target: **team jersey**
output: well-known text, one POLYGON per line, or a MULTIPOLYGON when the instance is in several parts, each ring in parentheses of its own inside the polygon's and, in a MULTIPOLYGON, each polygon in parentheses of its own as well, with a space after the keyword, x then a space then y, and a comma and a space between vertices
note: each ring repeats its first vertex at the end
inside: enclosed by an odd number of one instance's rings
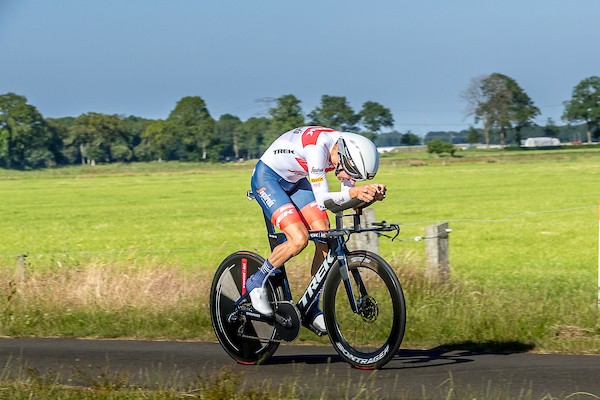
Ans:
POLYGON ((354 186, 353 182, 348 180, 342 181, 340 192, 330 192, 327 180, 326 173, 334 170, 335 166, 331 164, 330 155, 331 150, 340 137, 340 132, 329 128, 318 126, 304 126, 289 131, 283 134, 270 145, 261 158, 262 162, 268 166, 276 173, 285 180, 294 183, 306 177, 309 181, 320 209, 324 209, 324 202, 329 199, 333 200, 337 205, 350 200, 349 189, 354 186))

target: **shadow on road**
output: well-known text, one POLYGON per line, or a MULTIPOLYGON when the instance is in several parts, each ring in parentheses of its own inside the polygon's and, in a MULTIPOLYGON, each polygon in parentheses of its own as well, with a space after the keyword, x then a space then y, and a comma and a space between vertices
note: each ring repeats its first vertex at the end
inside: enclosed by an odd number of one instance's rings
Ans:
POLYGON ((319 355, 313 355, 295 355, 277 356, 273 356, 265 363, 266 365, 285 364, 299 363, 310 364, 329 364, 334 363, 343 362, 340 356, 336 355, 327 354, 319 355))
POLYGON ((533 349, 535 345, 513 341, 502 342, 498 341, 482 342, 469 342, 460 342, 441 345, 431 349, 421 350, 400 350, 393 361, 400 361, 401 365, 394 363, 387 364, 384 368, 421 368, 460 363, 473 362, 473 356, 487 354, 506 355, 527 352, 533 349))
MULTIPOLYGON (((501 341, 477 342, 469 342, 460 342, 441 345, 431 349, 418 350, 410 349, 401 349, 391 362, 386 365, 383 369, 425 368, 443 365, 473 362, 473 356, 488 354, 506 355, 527 352, 536 347, 532 344, 513 341, 499 342, 501 341)), ((271 365, 299 363, 308 364, 327 364, 343 362, 342 358, 338 355, 324 354, 301 354, 297 355, 274 356, 270 358, 266 364, 271 365)))

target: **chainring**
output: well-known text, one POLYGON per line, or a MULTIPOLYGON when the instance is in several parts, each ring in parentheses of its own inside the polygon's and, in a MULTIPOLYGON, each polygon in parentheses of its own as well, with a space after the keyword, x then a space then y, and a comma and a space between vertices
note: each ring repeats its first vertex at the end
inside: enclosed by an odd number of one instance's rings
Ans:
POLYGON ((276 338, 282 340, 289 342, 294 341, 298 336, 300 331, 301 323, 300 313, 297 307, 292 302, 286 301, 276 302, 277 306, 274 327, 276 331, 276 338))

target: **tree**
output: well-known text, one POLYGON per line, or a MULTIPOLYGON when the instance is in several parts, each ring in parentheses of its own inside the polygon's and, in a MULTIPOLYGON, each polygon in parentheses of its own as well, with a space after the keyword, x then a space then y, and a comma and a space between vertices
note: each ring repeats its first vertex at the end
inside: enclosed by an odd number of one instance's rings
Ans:
POLYGON ((21 169, 28 167, 43 167, 56 161, 56 155, 49 150, 53 146, 58 150, 59 144, 55 143, 58 138, 48 127, 47 123, 37 109, 33 106, 28 104, 25 97, 12 93, 0 95, 0 166, 21 169))
POLYGON ((402 138, 402 134, 396 131, 391 131, 393 132, 388 132, 379 134, 375 137, 373 141, 376 146, 378 147, 399 146, 403 144, 401 142, 402 138))
POLYGON ((163 160, 177 160, 185 158, 185 148, 182 141, 177 139, 166 127, 166 121, 160 119, 151 122, 144 131, 141 136, 142 140, 139 146, 137 147, 136 152, 140 158, 147 161, 154 160, 162 161, 163 160))
POLYGON ((547 121, 546 126, 543 128, 544 136, 549 137, 558 137, 560 132, 560 130, 552 118, 548 118, 547 121))
POLYGON ((189 96, 183 98, 177 102, 176 106, 168 116, 166 129, 170 131, 168 134, 172 135, 176 140, 180 141, 185 145, 187 153, 186 157, 188 160, 195 161, 199 159, 206 160, 208 157, 208 148, 212 140, 215 140, 214 121, 209 112, 203 99, 198 96, 189 96))
POLYGON ((586 125, 586 131, 588 144, 592 142, 592 131, 600 126, 600 77, 596 76, 592 76, 583 80, 574 87, 571 100, 564 102, 565 108, 562 119, 573 123, 584 122, 586 125))
POLYGON ((496 73, 486 76, 473 79, 471 83, 462 96, 468 102, 469 108, 468 115, 474 115, 476 123, 483 121, 485 142, 489 147, 491 131, 494 127, 500 131, 500 145, 506 145, 507 130, 512 128, 512 124, 515 124, 516 138, 520 143, 520 132, 521 128, 530 124, 534 117, 540 113, 539 109, 535 107, 529 97, 512 78, 496 73))
POLYGON ((401 144, 407 146, 416 146, 421 144, 421 138, 417 135, 413 133, 409 130, 406 134, 402 134, 401 140, 401 144))
POLYGON ((268 113, 271 118, 268 131, 263 132, 263 138, 262 145, 265 147, 260 150, 263 151, 282 133, 305 124, 305 120, 301 105, 301 101, 291 94, 290 94, 279 97, 275 101, 275 106, 269 109, 268 113))
POLYGON ((145 130, 152 120, 130 115, 126 117, 120 117, 123 124, 123 138, 126 149, 122 149, 125 153, 129 154, 131 160, 137 160, 136 147, 139 146, 142 140, 142 135, 145 130))
POLYGON ((518 85, 516 81, 508 77, 504 76, 508 89, 512 96, 509 108, 509 120, 514 124, 515 134, 515 140, 519 146, 522 138, 521 131, 523 128, 532 126, 533 122, 533 119, 541 113, 539 109, 535 106, 533 102, 523 89, 518 85))
POLYGON ((324 126, 341 131, 356 131, 356 125, 360 119, 360 115, 356 114, 352 108, 348 103, 346 97, 342 96, 333 96, 323 95, 321 99, 321 104, 312 111, 308 116, 312 120, 311 124, 324 126))
POLYGON ((133 154, 127 150, 127 137, 125 128, 123 122, 119 116, 90 112, 90 113, 79 115, 69 128, 69 135, 67 144, 78 149, 78 157, 82 163, 86 163, 105 162, 110 163, 116 161, 126 161, 130 160, 133 154))
POLYGON ((240 147, 239 128, 242 123, 238 117, 230 114, 223 114, 217 122, 216 120, 215 129, 216 136, 219 140, 221 151, 221 155, 227 157, 232 156, 236 159, 240 159, 240 147))
POLYGON ((477 144, 481 142, 481 138, 482 136, 479 130, 478 130, 472 126, 470 126, 467 132, 467 137, 468 143, 473 144, 477 144))
POLYGON ((242 124, 239 128, 240 156, 249 159, 258 157, 263 152, 266 147, 264 144, 264 135, 270 131, 271 120, 264 117, 257 118, 253 117, 242 123, 242 124))
POLYGON ((382 127, 392 128, 394 124, 394 120, 391 111, 377 102, 367 101, 363 105, 359 115, 362 125, 369 131, 378 134, 382 127))

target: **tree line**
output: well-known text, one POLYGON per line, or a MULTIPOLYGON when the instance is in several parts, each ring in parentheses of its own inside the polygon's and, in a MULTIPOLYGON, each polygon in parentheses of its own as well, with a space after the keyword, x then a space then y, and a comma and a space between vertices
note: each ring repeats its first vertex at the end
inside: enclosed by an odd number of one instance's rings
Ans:
MULTIPOLYGON (((63 165, 162 160, 197 161, 210 161, 246 159, 259 157, 275 138, 285 131, 295 127, 310 124, 327 126, 338 130, 358 132, 370 137, 379 146, 421 145, 422 138, 410 132, 381 132, 394 127, 394 119, 389 109, 374 101, 366 101, 358 112, 353 109, 344 96, 323 95, 319 105, 305 116, 300 101, 292 93, 273 100, 266 116, 249 118, 245 122, 235 115, 225 114, 216 119, 212 117, 203 99, 198 96, 187 96, 178 101, 166 119, 152 120, 134 116, 111 115, 89 112, 76 117, 46 118, 23 96, 13 93, 0 94, 0 167, 17 169, 40 168, 63 165)), ((591 77, 583 80, 574 88, 572 98, 565 102, 564 120, 579 126, 559 127, 550 119, 546 127, 536 126, 533 121, 541 112, 513 78, 497 73, 486 76, 474 79, 462 95, 476 124, 481 123, 484 128, 473 128, 459 132, 429 132, 425 138, 425 142, 437 139, 449 142, 519 144, 524 136, 561 136, 567 129, 571 134, 574 128, 581 132, 589 143, 600 134, 600 77, 591 77)))
POLYGON ((0 167, 17 169, 38 168, 61 165, 163 160, 200 161, 236 160, 242 158, 255 158, 261 155, 274 139, 286 130, 306 124, 324 125, 338 130, 360 132, 375 137, 382 129, 393 127, 394 121, 389 109, 374 101, 366 101, 357 113, 343 96, 322 96, 320 104, 306 116, 302 112, 301 103, 293 94, 285 95, 273 100, 266 117, 254 117, 242 122, 238 116, 225 114, 216 119, 211 116, 204 100, 198 96, 187 96, 178 101, 166 119, 152 120, 134 116, 111 115, 89 112, 76 117, 46 118, 23 96, 11 92, 0 96, 0 167))
MULTIPOLYGON (((466 132, 467 142, 472 143, 478 143, 482 140, 488 146, 492 141, 492 134, 496 134, 500 145, 504 146, 510 143, 520 144, 524 136, 524 130, 529 129, 529 136, 548 136, 557 137, 561 134, 561 130, 552 119, 548 120, 546 127, 542 129, 543 135, 536 134, 534 119, 542 113, 532 100, 514 79, 499 73, 494 73, 489 75, 473 79, 468 87, 461 95, 468 105, 468 114, 474 117, 475 123, 482 122, 483 128, 479 130, 472 127, 466 132)), ((592 76, 581 81, 573 89, 571 99, 564 102, 563 120, 569 123, 582 124, 585 129, 585 138, 588 143, 592 143, 592 138, 600 136, 600 77, 592 76)), ((573 130, 572 126, 566 129, 573 130)))

